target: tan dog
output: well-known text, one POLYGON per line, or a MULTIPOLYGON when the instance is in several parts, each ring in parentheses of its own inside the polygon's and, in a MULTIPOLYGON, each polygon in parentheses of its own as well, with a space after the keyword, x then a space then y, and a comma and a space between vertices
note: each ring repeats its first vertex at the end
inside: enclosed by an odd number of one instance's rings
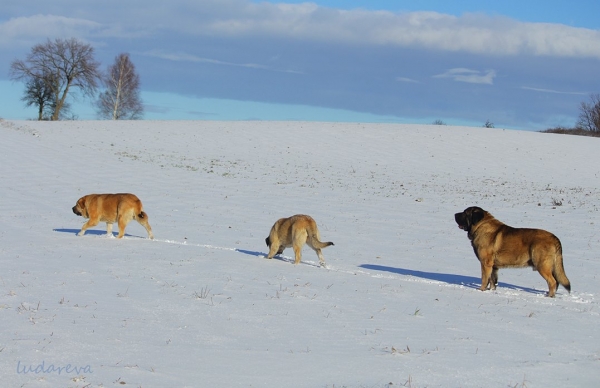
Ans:
POLYGON ((481 264, 482 282, 480 290, 484 291, 489 287, 495 290, 498 280, 498 269, 514 267, 534 267, 547 282, 549 290, 547 296, 554 297, 559 284, 570 292, 570 282, 565 273, 563 265, 562 247, 559 239, 552 233, 539 229, 514 228, 507 225, 494 218, 490 213, 478 207, 469 207, 465 211, 455 214, 455 220, 459 227, 467 232, 475 253, 481 264))
POLYGON ((148 216, 143 210, 142 203, 135 195, 126 193, 121 193, 117 194, 91 194, 80 198, 72 209, 73 213, 77 215, 89 219, 82 227, 78 235, 83 235, 88 228, 95 226, 101 221, 106 222, 107 226, 107 234, 112 235, 112 229, 114 221, 118 223, 119 233, 117 238, 122 238, 125 232, 125 228, 131 220, 135 220, 143 226, 147 230, 149 239, 154 239, 151 228, 148 222, 148 216))
POLYGON ((307 215, 295 215, 288 218, 282 218, 275 222, 271 230, 269 235, 265 240, 267 245, 270 249, 267 258, 271 259, 277 254, 281 254, 285 248, 293 247, 295 255, 295 260, 294 264, 299 264, 301 260, 301 251, 304 244, 307 244, 317 253, 321 266, 325 266, 325 261, 321 249, 335 244, 331 242, 321 242, 319 232, 316 223, 313 218, 307 215))

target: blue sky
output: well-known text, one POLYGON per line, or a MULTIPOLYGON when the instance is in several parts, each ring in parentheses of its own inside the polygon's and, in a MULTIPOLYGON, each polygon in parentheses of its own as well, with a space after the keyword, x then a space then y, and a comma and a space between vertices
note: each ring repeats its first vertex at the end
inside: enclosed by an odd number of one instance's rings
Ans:
MULTIPOLYGON (((20 100, 24 85, 9 80, 10 61, 24 58, 33 45, 55 38, 76 38, 92 44, 104 70, 120 52, 128 52, 140 75, 146 119, 181 120, 300 120, 429 123, 439 119, 449 124, 480 126, 488 119, 498 127, 537 130, 560 125, 572 126, 576 121, 579 104, 593 93, 600 93, 600 1, 375 1, 329 0, 318 1, 182 0, 163 1, 143 0, 88 2, 69 0, 31 0, 25 1, 4 0, 0 6, 0 117, 8 119, 35 118, 35 108, 25 108, 20 100)), ((96 119, 91 100, 79 98, 73 101, 73 113, 80 119, 96 119)))

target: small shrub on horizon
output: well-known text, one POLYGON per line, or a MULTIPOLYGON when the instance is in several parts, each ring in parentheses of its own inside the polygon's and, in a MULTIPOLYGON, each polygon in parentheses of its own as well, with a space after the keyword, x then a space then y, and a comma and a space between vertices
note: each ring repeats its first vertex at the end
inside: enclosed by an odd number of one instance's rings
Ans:
POLYGON ((483 126, 486 128, 495 128, 494 124, 488 119, 488 121, 487 119, 483 126))

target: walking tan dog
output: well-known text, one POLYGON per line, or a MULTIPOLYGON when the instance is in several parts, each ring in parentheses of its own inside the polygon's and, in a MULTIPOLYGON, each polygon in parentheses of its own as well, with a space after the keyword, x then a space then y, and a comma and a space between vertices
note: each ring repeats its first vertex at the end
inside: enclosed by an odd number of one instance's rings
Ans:
POLYGON ((539 229, 514 228, 507 225, 494 218, 490 213, 478 207, 469 207, 462 212, 455 214, 455 220, 460 229, 466 230, 472 246, 477 257, 481 264, 482 282, 480 290, 495 289, 498 281, 498 268, 534 267, 547 282, 549 290, 547 296, 554 297, 559 284, 570 292, 570 282, 565 273, 563 265, 562 247, 559 239, 552 233, 539 229))
POLYGON ((91 194, 81 197, 72 209, 73 213, 77 215, 89 219, 82 227, 78 235, 82 236, 88 228, 95 226, 101 221, 106 222, 107 226, 107 234, 112 235, 112 229, 114 221, 118 223, 119 233, 117 238, 122 238, 125 232, 125 228, 131 220, 135 220, 143 226, 147 230, 149 239, 154 239, 151 228, 148 222, 148 216, 143 210, 142 203, 136 195, 125 193, 117 194, 91 194))
POLYGON ((282 218, 275 222, 271 230, 269 235, 265 240, 267 245, 270 249, 267 258, 271 259, 277 254, 281 254, 285 248, 293 247, 295 255, 295 260, 294 264, 299 264, 301 260, 301 252, 302 248, 305 243, 311 247, 317 254, 321 266, 325 266, 325 261, 320 249, 333 245, 333 242, 321 242, 319 232, 315 220, 311 217, 307 215, 295 215, 288 218, 282 218))

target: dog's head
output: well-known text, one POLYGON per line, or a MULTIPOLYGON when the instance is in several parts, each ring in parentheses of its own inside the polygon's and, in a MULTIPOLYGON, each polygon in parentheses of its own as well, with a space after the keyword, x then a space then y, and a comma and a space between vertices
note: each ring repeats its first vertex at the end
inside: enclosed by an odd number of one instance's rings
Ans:
POLYGON ((473 226, 474 226, 478 223, 485 217, 486 211, 479 207, 470 207, 461 212, 455 214, 455 220, 459 228, 468 232, 470 232, 473 226))
POLYGON ((79 199, 76 204, 72 209, 73 213, 79 216, 88 217, 87 214, 85 203, 85 199, 86 197, 84 196, 79 199))

